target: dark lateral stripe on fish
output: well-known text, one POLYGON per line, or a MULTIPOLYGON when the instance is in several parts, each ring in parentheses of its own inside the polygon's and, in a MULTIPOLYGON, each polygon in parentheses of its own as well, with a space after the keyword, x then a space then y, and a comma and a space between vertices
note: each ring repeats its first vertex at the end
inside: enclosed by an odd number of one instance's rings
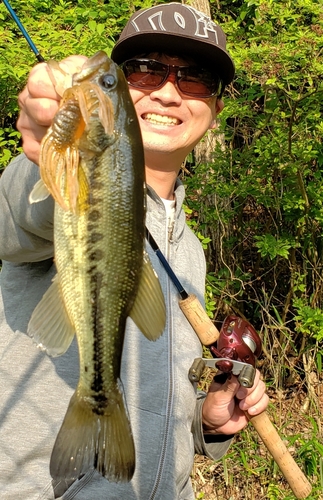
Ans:
POLYGON ((100 211, 98 210, 90 210, 88 214, 88 219, 90 222, 94 222, 98 221, 101 217, 102 216, 100 211))
POLYGON ((89 256, 90 261, 98 261, 102 260, 104 256, 104 252, 102 250, 98 249, 92 251, 89 256))
POLYGON ((100 241, 104 238, 104 234, 102 233, 94 232, 94 231, 90 233, 88 241, 91 245, 92 244, 96 243, 100 241))
POLYGON ((99 392, 103 394, 104 386, 104 379, 103 375, 104 365, 104 353, 103 344, 105 331, 102 319, 102 312, 100 296, 100 292, 103 279, 103 273, 97 272, 91 276, 91 298, 92 302, 91 313, 93 329, 93 354, 94 376, 91 385, 91 389, 96 393, 95 400, 99 392))

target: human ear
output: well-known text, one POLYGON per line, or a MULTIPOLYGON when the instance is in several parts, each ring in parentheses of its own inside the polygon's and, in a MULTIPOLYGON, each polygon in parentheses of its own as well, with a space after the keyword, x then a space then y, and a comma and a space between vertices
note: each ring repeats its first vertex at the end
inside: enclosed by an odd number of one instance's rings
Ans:
POLYGON ((216 99, 215 108, 216 106, 216 115, 217 115, 222 112, 222 111, 224 107, 224 103, 222 99, 216 99))
POLYGON ((214 109, 214 116, 210 124, 209 129, 214 129, 216 128, 218 124, 217 121, 217 117, 222 111, 224 107, 224 103, 222 99, 216 99, 215 103, 214 104, 215 108, 214 109))

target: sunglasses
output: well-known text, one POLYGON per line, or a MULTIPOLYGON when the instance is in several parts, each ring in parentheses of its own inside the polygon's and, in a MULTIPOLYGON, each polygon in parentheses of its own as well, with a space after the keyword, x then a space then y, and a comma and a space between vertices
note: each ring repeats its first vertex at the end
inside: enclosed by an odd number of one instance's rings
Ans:
POLYGON ((129 85, 135 88, 146 90, 155 90, 161 88, 166 82, 170 74, 175 74, 175 83, 180 92, 185 95, 198 98, 207 98, 218 94, 221 84, 220 79, 209 71, 197 66, 184 66, 170 65, 151 59, 132 59, 124 62, 122 66, 125 75, 129 85))

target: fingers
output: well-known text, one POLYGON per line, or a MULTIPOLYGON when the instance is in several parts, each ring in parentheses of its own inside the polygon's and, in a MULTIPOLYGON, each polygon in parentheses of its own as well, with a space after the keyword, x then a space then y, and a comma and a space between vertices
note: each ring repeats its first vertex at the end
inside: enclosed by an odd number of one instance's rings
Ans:
POLYGON ((49 127, 56 112, 59 106, 59 102, 55 99, 41 98, 32 98, 26 88, 19 97, 20 113, 17 122, 17 128, 22 135, 23 147, 25 153, 28 158, 35 163, 38 164, 39 160, 40 144, 49 127))
POLYGON ((254 415, 258 414, 262 412, 267 408, 269 401, 268 395, 266 393, 266 387, 264 382, 260 378, 260 374, 258 370, 256 370, 256 374, 254 384, 251 388, 248 389, 240 386, 236 394, 236 398, 241 401, 239 403, 239 408, 244 411, 247 411, 249 415, 254 415))
POLYGON ((33 98, 26 87, 19 96, 18 101, 20 108, 20 114, 17 122, 17 126, 20 132, 23 133, 25 129, 30 131, 32 136, 36 139, 42 139, 44 133, 50 125, 55 114, 59 106, 59 100, 55 98, 33 98))
POLYGON ((215 392, 222 395, 221 396, 225 402, 234 398, 240 387, 237 377, 236 377, 231 374, 222 374, 214 377, 214 378, 209 390, 211 392, 215 392))
MULTIPOLYGON (((31 161, 38 164, 40 145, 42 139, 46 133, 58 108, 61 97, 57 91, 55 85, 55 81, 47 63, 39 63, 31 71, 26 86, 19 96, 18 101, 20 109, 20 113, 17 123, 17 128, 22 133, 23 148, 26 155, 31 161)), ((70 56, 62 61, 59 65, 66 74, 69 75, 79 72, 84 63, 87 58, 83 56, 70 56)))

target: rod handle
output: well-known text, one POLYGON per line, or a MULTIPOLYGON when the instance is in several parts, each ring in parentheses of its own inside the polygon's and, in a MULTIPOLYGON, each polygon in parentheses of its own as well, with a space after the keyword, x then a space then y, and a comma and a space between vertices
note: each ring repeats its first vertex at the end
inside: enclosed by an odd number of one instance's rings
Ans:
POLYGON ((312 489, 311 485, 287 449, 268 416, 267 412, 263 412, 255 416, 251 416, 246 412, 247 417, 254 427, 268 450, 279 467, 295 496, 299 499, 304 499, 308 497, 312 489))
MULTIPOLYGON (((255 416, 251 416, 246 413, 248 419, 253 425, 270 453, 282 472, 295 496, 299 499, 304 499, 308 497, 311 492, 312 488, 309 482, 290 454, 265 411, 260 414, 255 416)), ((198 336, 202 344, 207 346, 213 344, 218 340, 220 333, 211 320, 195 295, 191 294, 185 299, 179 300, 179 306, 198 336)))
POLYGON ((206 346, 210 345, 217 341, 219 337, 220 333, 211 320, 202 305, 198 299, 194 294, 190 294, 186 299, 179 300, 179 306, 198 336, 202 344, 206 346))

